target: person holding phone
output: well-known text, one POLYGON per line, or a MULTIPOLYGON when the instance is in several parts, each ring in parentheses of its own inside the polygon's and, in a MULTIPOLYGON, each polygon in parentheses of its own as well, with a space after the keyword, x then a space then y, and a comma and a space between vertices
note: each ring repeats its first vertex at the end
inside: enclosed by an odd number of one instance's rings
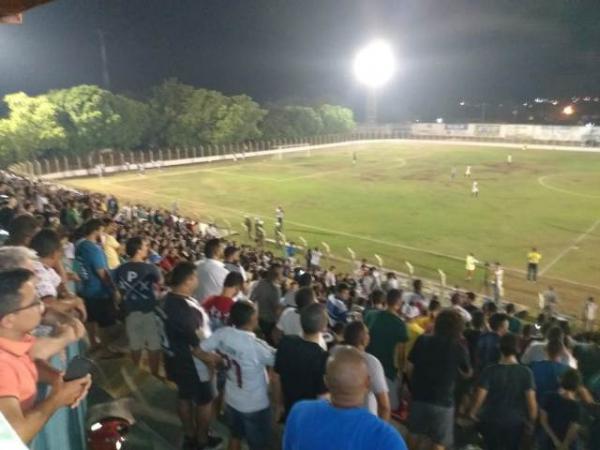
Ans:
POLYGON ((91 376, 87 375, 71 381, 64 381, 62 373, 52 368, 46 363, 40 360, 34 361, 29 353, 36 339, 29 333, 40 323, 44 308, 44 304, 36 294, 34 273, 26 269, 19 268, 0 272, 0 411, 24 443, 30 442, 40 431, 58 409, 68 406, 74 408, 85 398, 91 385, 91 376), (36 403, 37 391, 37 383, 51 384, 52 389, 48 397, 36 403))

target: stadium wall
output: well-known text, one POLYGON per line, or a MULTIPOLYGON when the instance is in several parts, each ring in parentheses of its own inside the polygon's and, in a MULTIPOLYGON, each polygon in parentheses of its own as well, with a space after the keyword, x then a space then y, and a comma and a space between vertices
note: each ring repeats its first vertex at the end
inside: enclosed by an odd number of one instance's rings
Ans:
POLYGON ((600 127, 582 126, 555 126, 499 124, 453 124, 420 123, 410 124, 358 127, 354 134, 317 136, 306 139, 286 139, 264 142, 250 142, 243 145, 237 144, 207 147, 129 152, 119 152, 108 149, 87 155, 85 162, 79 157, 48 158, 12 164, 8 169, 17 174, 51 180, 109 174, 137 169, 141 164, 145 169, 233 160, 305 151, 324 150, 350 145, 360 145, 384 142, 405 142, 415 140, 440 144, 454 144, 512 148, 521 148, 525 145, 534 149, 591 152, 600 152, 600 127))

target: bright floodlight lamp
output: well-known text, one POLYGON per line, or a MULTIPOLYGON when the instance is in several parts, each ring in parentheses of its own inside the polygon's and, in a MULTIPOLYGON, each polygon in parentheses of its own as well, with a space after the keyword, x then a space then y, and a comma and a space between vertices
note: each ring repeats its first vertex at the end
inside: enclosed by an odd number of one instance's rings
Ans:
POLYGON ((372 124, 376 124, 377 112, 377 90, 390 80, 394 74, 395 70, 395 60, 393 51, 390 45, 382 40, 375 40, 358 52, 354 61, 354 72, 358 80, 369 88, 367 100, 367 123, 372 124))
POLYGON ((357 79, 362 83, 372 88, 377 88, 382 86, 392 78, 395 68, 395 60, 392 48, 389 44, 381 40, 375 40, 358 52, 354 62, 354 69, 357 79))
POLYGON ((567 105, 569 106, 564 107, 562 111, 564 115, 565 115, 569 116, 574 114, 575 111, 573 106, 571 105, 567 105))

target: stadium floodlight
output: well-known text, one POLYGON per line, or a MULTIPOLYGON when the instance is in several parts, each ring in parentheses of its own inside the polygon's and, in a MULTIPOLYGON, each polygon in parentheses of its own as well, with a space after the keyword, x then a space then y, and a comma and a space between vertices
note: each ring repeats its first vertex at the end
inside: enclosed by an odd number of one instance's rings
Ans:
POLYGON ((569 116, 573 114, 574 114, 575 110, 573 106, 571 105, 567 105, 569 106, 564 107, 562 111, 565 115, 569 116))
POLYGON ((392 47, 384 40, 378 39, 371 42, 359 51, 354 60, 354 73, 359 82, 367 86, 369 89, 367 101, 367 123, 372 124, 376 124, 377 110, 377 90, 387 83, 393 77, 396 67, 394 53, 392 47))
POLYGON ((377 88, 382 86, 391 79, 395 71, 395 60, 392 48, 388 43, 382 40, 374 40, 358 52, 354 61, 354 69, 357 80, 371 88, 377 88))

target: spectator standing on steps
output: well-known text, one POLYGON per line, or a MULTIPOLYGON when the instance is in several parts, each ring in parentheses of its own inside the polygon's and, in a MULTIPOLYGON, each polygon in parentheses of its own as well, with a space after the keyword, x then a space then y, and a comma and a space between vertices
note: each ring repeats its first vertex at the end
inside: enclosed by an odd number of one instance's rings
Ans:
POLYGON ((227 378, 225 389, 226 418, 231 436, 229 449, 241 449, 241 439, 246 439, 250 450, 263 450, 268 448, 272 426, 268 386, 267 368, 272 368, 275 363, 275 350, 262 340, 256 337, 253 331, 258 327, 258 315, 255 307, 251 302, 239 301, 232 306, 230 317, 231 326, 221 328, 200 344, 201 349, 198 357, 214 357, 217 353, 221 356, 227 369, 227 378))
POLYGON ((397 410, 399 406, 399 389, 401 385, 406 357, 406 344, 408 340, 407 326, 400 316, 402 291, 394 289, 387 292, 386 306, 385 310, 371 312, 365 319, 365 323, 369 329, 370 335, 370 342, 366 350, 373 355, 382 363, 388 384, 390 395, 390 404, 392 411, 397 410))
POLYGON ((161 347, 160 333, 156 320, 154 311, 157 304, 156 292, 162 283, 162 275, 157 266, 146 262, 148 255, 148 242, 139 237, 133 237, 126 242, 126 251, 129 261, 119 266, 114 273, 114 278, 121 295, 126 314, 125 326, 132 358, 135 365, 139 365, 142 352, 146 347, 149 353, 149 365, 151 373, 155 376, 159 377, 159 365, 162 352, 161 347))
POLYGON ((458 311, 451 309, 445 309, 437 316, 433 335, 426 335, 419 337, 409 355, 407 373, 411 381, 412 401, 408 421, 410 448, 418 448, 427 441, 434 449, 439 450, 451 447, 454 442, 454 399, 456 382, 459 376, 470 377, 472 373, 468 351, 461 343, 465 322, 458 311))
POLYGON ((517 337, 511 333, 503 335, 500 341, 500 347, 501 357, 498 363, 485 368, 479 378, 474 404, 471 410, 471 418, 478 420, 485 444, 487 450, 518 450, 524 437, 530 433, 537 417, 538 407, 535 396, 535 386, 531 370, 517 361, 517 337))

